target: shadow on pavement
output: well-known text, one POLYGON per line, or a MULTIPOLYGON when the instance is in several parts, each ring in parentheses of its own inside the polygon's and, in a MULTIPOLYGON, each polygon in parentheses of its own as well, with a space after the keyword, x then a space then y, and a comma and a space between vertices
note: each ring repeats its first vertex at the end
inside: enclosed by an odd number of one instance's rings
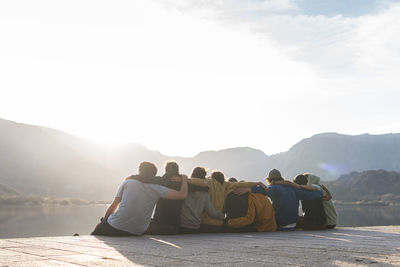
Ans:
POLYGON ((117 251, 132 263, 142 265, 164 266, 169 265, 224 265, 228 266, 237 265, 261 265, 278 266, 282 265, 333 266, 365 265, 374 266, 397 266, 400 262, 400 228, 397 228, 397 232, 383 232, 381 227, 377 230, 362 228, 346 228, 341 229, 318 231, 295 231, 291 232, 224 234, 211 234, 142 236, 138 237, 109 237, 95 236, 100 240, 117 251))

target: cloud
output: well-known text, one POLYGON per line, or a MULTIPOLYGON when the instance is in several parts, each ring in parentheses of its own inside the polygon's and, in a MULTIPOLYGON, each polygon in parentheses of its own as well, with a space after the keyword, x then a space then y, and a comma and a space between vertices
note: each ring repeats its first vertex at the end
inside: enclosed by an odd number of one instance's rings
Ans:
POLYGON ((254 12, 278 12, 298 10, 298 7, 293 0, 271 0, 257 1, 251 0, 249 1, 233 0, 180 0, 167 0, 162 2, 167 6, 174 7, 180 9, 186 10, 186 11, 190 10, 199 9, 203 8, 208 10, 211 9, 218 10, 222 13, 235 13, 240 12, 242 14, 254 12))
MULTIPOLYGON (((327 84, 336 84, 350 92, 364 89, 375 90, 379 87, 385 90, 394 90, 399 82, 397 71, 400 59, 400 25, 397 21, 400 14, 400 5, 393 1, 368 1, 364 3, 365 14, 354 16, 344 16, 339 13, 346 13, 346 9, 354 9, 362 3, 348 3, 348 1, 328 1, 321 4, 312 2, 291 0, 281 1, 256 1, 252 0, 244 1, 172 1, 167 2, 183 12, 192 12, 199 17, 206 13, 208 19, 213 19, 230 28, 244 30, 255 33, 260 37, 275 43, 289 56, 294 60, 304 62, 311 65, 314 69, 327 84), (334 16, 323 15, 323 10, 335 6, 338 14, 334 16), (322 15, 308 15, 304 13, 312 6, 315 14, 321 9, 322 15), (199 9, 203 12, 196 13, 199 9), (368 14, 369 10, 374 14, 368 14)), ((340 93, 343 89, 337 89, 340 93)))
MULTIPOLYGON (((228 28, 252 32, 260 38, 274 44, 282 53, 295 62, 305 64, 314 77, 307 86, 299 87, 295 97, 287 98, 284 104, 296 106, 300 103, 313 102, 287 117, 282 114, 276 122, 289 122, 303 135, 326 131, 336 131, 355 134, 367 132, 395 132, 400 130, 400 124, 392 122, 400 113, 395 102, 400 96, 398 71, 400 64, 400 24, 396 22, 400 16, 400 5, 395 1, 369 1, 365 2, 333 1, 317 1, 318 3, 303 1, 283 1, 281 7, 274 1, 241 1, 239 5, 236 1, 218 1, 218 4, 210 3, 201 7, 202 13, 191 13, 200 16, 207 13, 207 18, 218 22, 228 28), (205 12, 208 7, 213 12, 205 12), (250 6, 255 8, 236 8, 250 6), (317 110, 319 115, 315 116, 317 110)), ((185 12, 194 12, 187 6, 185 12)), ((291 93, 297 91, 292 88, 291 93)))

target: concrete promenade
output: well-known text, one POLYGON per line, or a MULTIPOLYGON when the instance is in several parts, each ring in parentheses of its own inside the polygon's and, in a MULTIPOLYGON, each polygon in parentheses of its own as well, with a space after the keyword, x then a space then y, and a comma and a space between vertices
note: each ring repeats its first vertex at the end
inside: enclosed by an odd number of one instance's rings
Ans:
POLYGON ((318 231, 305 231, 262 233, 230 234, 216 234, 160 236, 124 237, 105 237, 79 236, 0 239, 0 266, 400 266, 400 226, 342 228, 334 230, 318 231))

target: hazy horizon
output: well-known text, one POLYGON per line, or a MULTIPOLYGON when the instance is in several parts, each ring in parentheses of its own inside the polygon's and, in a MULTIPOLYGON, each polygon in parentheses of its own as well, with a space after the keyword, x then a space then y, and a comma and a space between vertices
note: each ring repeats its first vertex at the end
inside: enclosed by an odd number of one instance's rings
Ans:
POLYGON ((400 2, 393 0, 317 1, 305 0, 185 1, 169 0, 105 2, 95 0, 59 2, 44 0, 36 1, 19 0, 0 2, 0 93, 0 118, 58 129, 64 132, 105 143, 137 143, 167 155, 193 156, 200 152, 236 147, 250 147, 259 149, 269 155, 285 151, 304 138, 320 133, 335 132, 352 135, 400 132, 398 100, 400 96, 398 71, 400 59, 400 25, 397 21, 400 14, 400 2))
MULTIPOLYGON (((5 118, 0 118, 1 119, 13 122, 20 124, 27 125, 44 128, 48 128, 52 130, 59 131, 65 134, 73 136, 84 140, 97 146, 113 148, 114 147, 122 147, 128 145, 138 145, 143 146, 150 150, 159 152, 165 156, 176 157, 185 157, 187 158, 194 157, 202 152, 226 150, 238 148, 246 148, 246 147, 261 151, 268 156, 286 152, 290 149, 283 151, 279 151, 275 153, 269 154, 265 153, 262 149, 255 147, 244 146, 228 147, 216 149, 211 149, 202 151, 198 151, 193 154, 187 155, 181 155, 175 154, 177 155, 169 154, 165 153, 156 148, 150 148, 146 144, 142 144, 137 142, 125 142, 109 143, 105 143, 89 137, 85 137, 66 132, 62 131, 62 130, 41 125, 28 124, 24 122, 13 121, 5 118)), ((316 133, 310 136, 304 137, 300 139, 288 147, 290 148, 305 139, 307 139, 317 135, 326 134, 334 134, 351 136, 368 135, 373 135, 375 134, 365 133, 354 135, 336 132, 325 132, 323 133, 316 133)), ((400 134, 398 133, 382 133, 382 135, 389 134, 400 134)))

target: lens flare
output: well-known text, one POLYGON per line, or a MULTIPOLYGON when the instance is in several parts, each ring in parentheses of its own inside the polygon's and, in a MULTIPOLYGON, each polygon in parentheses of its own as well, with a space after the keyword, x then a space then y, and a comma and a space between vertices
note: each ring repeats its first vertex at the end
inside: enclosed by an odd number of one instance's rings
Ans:
POLYGON ((328 172, 329 172, 330 175, 335 176, 339 176, 339 175, 347 172, 347 167, 341 164, 337 164, 322 162, 321 162, 318 164, 319 168, 320 168, 328 172))

